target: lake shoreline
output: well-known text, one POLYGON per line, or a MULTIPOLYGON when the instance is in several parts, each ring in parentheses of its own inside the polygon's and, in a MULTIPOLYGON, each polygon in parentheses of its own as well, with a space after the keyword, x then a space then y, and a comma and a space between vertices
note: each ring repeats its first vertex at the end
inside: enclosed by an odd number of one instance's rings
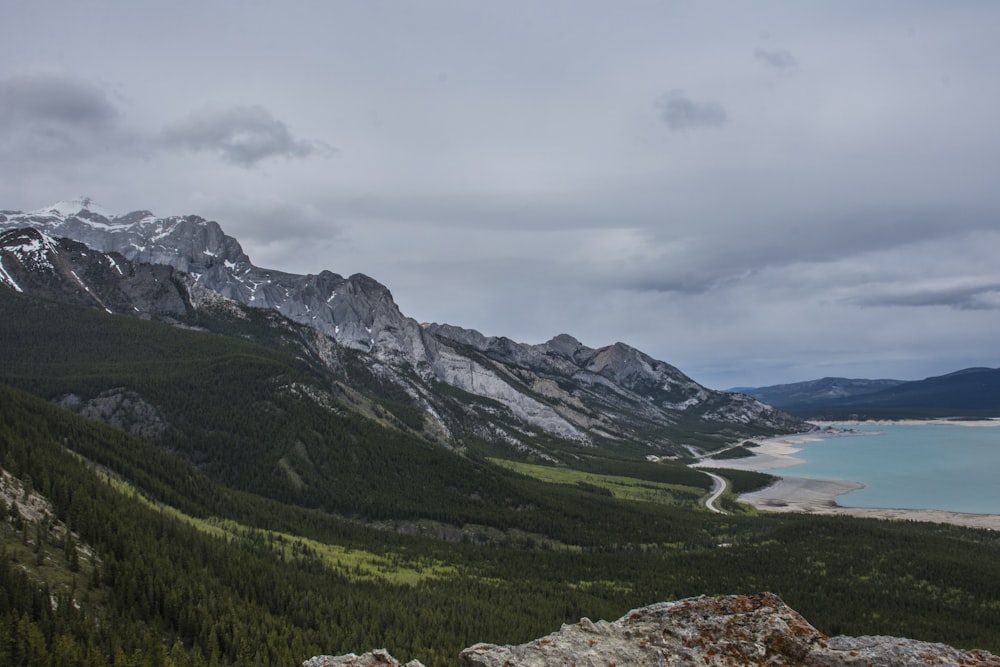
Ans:
MULTIPOLYGON (((765 512, 794 512, 824 515, 839 515, 887 520, 943 523, 974 528, 1000 530, 1000 515, 967 513, 932 509, 866 508, 843 506, 837 501, 840 496, 865 487, 862 483, 850 480, 836 480, 780 475, 775 483, 765 489, 740 495, 738 500, 765 512)), ((850 431, 815 431, 759 441, 751 450, 754 456, 739 459, 703 460, 695 466, 743 470, 762 471, 777 468, 790 468, 806 462, 797 456, 802 444, 832 437, 842 437, 858 435, 850 431)), ((864 423, 911 423, 915 424, 946 423, 973 427, 980 426, 998 426, 999 420, 981 420, 966 422, 941 420, 898 422, 868 422, 864 423)), ((847 422, 835 422, 839 425, 851 425, 847 422)), ((824 421, 820 426, 831 426, 824 421)))

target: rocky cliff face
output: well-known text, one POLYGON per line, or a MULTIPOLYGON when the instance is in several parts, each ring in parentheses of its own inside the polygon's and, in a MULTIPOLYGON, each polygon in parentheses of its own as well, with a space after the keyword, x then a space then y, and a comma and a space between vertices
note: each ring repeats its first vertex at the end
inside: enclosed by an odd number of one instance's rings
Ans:
POLYGON ((52 299, 98 307, 110 312, 153 316, 165 319, 182 318, 193 308, 183 275, 167 265, 135 263, 116 253, 105 253, 94 251, 85 245, 65 238, 56 239, 37 230, 29 228, 0 232, 0 284, 20 292, 26 292, 52 299))
POLYGON ((190 284, 207 289, 246 305, 276 310, 293 321, 312 326, 346 347, 393 356, 421 356, 422 331, 417 323, 404 317, 397 308, 388 289, 369 277, 359 274, 346 278, 325 270, 317 275, 296 275, 254 266, 237 240, 225 234, 218 223, 195 216, 158 217, 145 210, 118 216, 108 213, 86 198, 25 213, 14 211, 0 211, 0 229, 34 228, 53 238, 67 237, 105 253, 116 253, 136 264, 165 265, 187 274, 190 284))
POLYGON ((478 360, 482 366, 494 368, 499 375, 506 375, 510 384, 523 386, 523 391, 539 397, 579 431, 614 441, 642 440, 654 448, 678 446, 671 434, 681 425, 706 428, 730 429, 732 434, 754 428, 779 432, 790 432, 803 429, 801 422, 745 395, 714 391, 702 386, 671 365, 653 358, 621 342, 597 349, 585 346, 568 334, 562 334, 541 345, 525 345, 500 337, 487 337, 478 332, 447 325, 428 325, 428 332, 444 343, 458 348, 465 356, 478 360))
MULTIPOLYGON (((906 667, 922 665, 1000 666, 1000 658, 983 651, 963 651, 945 645, 884 636, 848 637, 827 637, 771 593, 748 596, 702 597, 656 604, 632 611, 614 622, 584 620, 544 637, 520 646, 475 645, 461 652, 460 663, 465 667, 623 667, 638 666, 715 667, 799 665, 817 667, 906 667)), ((400 667, 400 663, 383 650, 358 656, 318 656, 304 662, 302 667, 400 667)), ((420 665, 415 660, 406 667, 420 665)))
MULTIPOLYGON (((586 446, 606 442, 648 448, 655 454, 684 454, 693 449, 710 449, 743 436, 806 430, 807 425, 747 396, 707 390, 672 366, 621 343, 592 350, 565 333, 541 345, 528 345, 449 325, 422 325, 401 313, 387 288, 361 273, 345 278, 325 270, 317 275, 295 275, 254 266, 236 239, 225 234, 217 223, 194 216, 157 217, 145 210, 116 217, 84 198, 31 212, 0 211, 0 229, 13 236, 4 256, 0 281, 15 289, 30 288, 51 297, 60 289, 76 299, 110 311, 179 316, 207 300, 227 299, 244 306, 271 309, 333 341, 338 348, 361 352, 372 376, 394 386, 434 424, 433 432, 484 438, 551 459, 536 443, 552 436, 586 446), (435 390, 440 382, 486 400, 467 400, 435 390), (684 437, 692 432, 706 435, 694 445, 684 437)), ((325 363, 336 365, 339 356, 319 340, 313 347, 325 363)))

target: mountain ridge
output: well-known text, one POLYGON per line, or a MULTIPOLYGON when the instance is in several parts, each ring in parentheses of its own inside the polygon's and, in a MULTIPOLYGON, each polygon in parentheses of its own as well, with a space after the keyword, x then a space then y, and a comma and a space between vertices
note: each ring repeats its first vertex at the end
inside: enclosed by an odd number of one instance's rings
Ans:
POLYGON ((835 419, 854 418, 958 417, 995 416, 1000 415, 1000 369, 979 366, 967 368, 914 381, 825 378, 819 380, 757 388, 743 388, 744 392, 796 414, 835 419))
MULTIPOLYGON (((616 502, 586 490, 532 483, 502 474, 501 503, 512 490, 518 498, 507 510, 514 525, 590 546, 579 550, 531 543, 536 537, 513 531, 504 547, 472 540, 468 527, 454 526, 455 543, 347 523, 334 516, 224 489, 165 450, 101 424, 94 424, 27 393, 0 384, 0 460, 17 481, 7 487, 8 507, 17 517, 0 522, 0 578, 8 595, 0 636, 0 663, 13 665, 50 663, 24 660, 22 636, 34 629, 37 650, 63 656, 52 664, 218 665, 297 664, 306 656, 386 646, 395 655, 419 656, 431 667, 456 665, 455 656, 477 639, 519 645, 580 617, 615 618, 648 602, 701 594, 775 589, 827 634, 893 634, 996 652, 996 540, 987 533, 907 522, 894 524, 812 517, 719 517, 697 509, 682 511, 647 502, 616 502), (25 499, 46 498, 56 521, 25 516, 25 499), (71 577, 49 590, 37 582, 71 569, 77 553, 79 588, 71 577), (561 498, 559 514, 543 522, 530 519, 554 498, 561 498), (397 570, 423 572, 418 586, 397 580, 397 570), (74 661, 65 649, 74 648, 91 659, 74 661)), ((588 633, 580 651, 613 649, 611 638, 591 633, 601 622, 579 627, 588 633)), ((394 487, 399 478, 379 476, 364 484, 338 483, 372 492, 394 487)), ((741 614, 716 614, 706 607, 706 620, 740 625, 741 614)), ((94 309, 74 308, 92 322, 119 318, 94 309)), ((421 494, 446 490, 420 475, 415 484, 421 494)), ((468 496, 458 508, 489 510, 492 504, 468 496)), ((11 298, 24 308, 27 298, 0 289, 0 303, 11 298)), ((443 461, 464 459, 436 449, 443 461)), ((134 320, 135 329, 152 329, 153 324, 134 320)), ((50 303, 27 306, 55 311, 50 303)))
MULTIPOLYGON (((762 426, 747 407, 688 382, 670 366, 621 343, 592 349, 565 333, 531 346, 454 327, 421 326, 422 335, 445 354, 451 372, 484 394, 472 394, 433 375, 433 367, 349 347, 270 308, 251 307, 215 292, 172 266, 134 264, 157 279, 134 284, 173 292, 185 307, 165 314, 139 298, 117 302, 108 295, 126 293, 132 270, 124 257, 14 228, 0 255, 7 281, 0 291, 0 450, 6 508, 0 506, 0 586, 15 603, 0 612, 0 664, 293 665, 305 656, 382 646, 444 667, 472 640, 521 643, 583 615, 610 619, 648 602, 701 594, 775 589, 830 634, 876 632, 997 649, 996 538, 986 533, 926 524, 889 524, 824 517, 789 516, 715 515, 697 504, 710 487, 708 477, 678 461, 646 461, 645 453, 701 451, 762 426), (558 437, 520 418, 510 406, 540 405, 590 437, 588 442, 558 437), (54 516, 28 519, 21 498, 46 498, 54 516), (710 421, 704 415, 726 408, 752 421, 710 421), (498 466, 494 459, 534 458, 553 465, 498 466), (557 484, 522 470, 575 473, 557 484), (436 440, 431 422, 454 430, 436 440), (475 434, 490 431, 498 440, 483 445, 475 434)), ((754 481, 735 476, 734 487, 754 481)))
MULTIPOLYGON (((691 449, 710 450, 743 436, 806 430, 805 424, 749 397, 714 391, 699 385, 677 369, 620 342, 593 350, 566 333, 540 345, 527 345, 450 325, 422 324, 400 312, 388 288, 362 273, 346 278, 326 270, 314 275, 298 275, 254 266, 236 238, 226 235, 219 224, 193 215, 159 218, 144 209, 115 217, 86 198, 25 213, 17 211, 0 211, 0 231, 32 228, 52 239, 65 236, 106 254, 108 267, 120 257, 136 266, 169 266, 176 272, 177 296, 193 311, 207 291, 247 307, 271 309, 295 323, 312 328, 340 347, 364 354, 369 370, 404 393, 447 434, 463 429, 471 416, 477 434, 544 457, 545 453, 531 442, 545 436, 589 446, 599 442, 626 443, 660 453, 687 454, 691 449), (503 405, 504 416, 483 405, 449 420, 433 387, 438 382, 503 405), (684 433, 703 433, 704 437, 682 443, 684 433)), ((30 269, 9 248, 4 254, 7 273, 30 269)))
POLYGON ((728 390, 742 392, 774 405, 787 407, 867 394, 904 383, 906 381, 891 379, 874 379, 832 377, 828 376, 820 379, 757 387, 735 387, 728 390))

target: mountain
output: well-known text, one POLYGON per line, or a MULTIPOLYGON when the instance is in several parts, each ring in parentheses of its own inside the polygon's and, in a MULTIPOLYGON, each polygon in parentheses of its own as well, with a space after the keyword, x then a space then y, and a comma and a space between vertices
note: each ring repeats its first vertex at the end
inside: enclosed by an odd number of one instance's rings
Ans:
POLYGON ((1000 369, 980 367, 975 367, 921 380, 908 382, 864 396, 841 399, 821 407, 825 410, 850 410, 878 415, 896 414, 900 415, 954 417, 997 416, 1000 412, 1000 369))
MULTIPOLYGON (((670 366, 621 343, 593 350, 565 334, 532 346, 445 325, 417 326, 426 350, 437 350, 423 362, 373 349, 341 343, 313 327, 221 295, 178 267, 148 264, 49 234, 42 225, 13 224, 2 234, 0 302, 0 665, 184 667, 290 665, 322 652, 349 653, 377 646, 442 667, 477 639, 514 646, 581 617, 614 618, 650 602, 697 595, 774 590, 827 634, 879 633, 999 651, 1000 543, 989 533, 941 525, 800 515, 757 515, 725 497, 728 515, 710 513, 699 502, 713 487, 707 475, 680 462, 648 454, 712 449, 741 432, 768 431, 767 422, 753 423, 760 403, 710 393, 670 366), (585 437, 559 437, 532 422, 554 415, 585 437)), ((762 475, 720 471, 739 490, 762 484, 762 475)), ((389 291, 358 280, 374 298, 389 291)))
POLYGON ((185 276, 168 265, 130 262, 118 253, 104 253, 93 251, 84 244, 64 238, 56 239, 36 229, 28 228, 0 232, 0 285, 53 300, 98 307, 108 312, 131 313, 162 318, 186 318, 193 307, 185 283, 185 276))
POLYGON ((312 326, 343 346, 377 353, 382 357, 405 351, 413 358, 419 358, 420 352, 411 348, 414 343, 419 347, 421 336, 418 325, 400 314, 386 288, 368 277, 360 274, 345 278, 331 272, 302 276, 257 267, 252 264, 237 240, 225 234, 217 223, 192 215, 160 218, 145 210, 135 211, 121 216, 111 215, 88 199, 73 200, 30 212, 0 211, 0 229, 34 228, 54 238, 66 237, 85 244, 95 250, 118 254, 135 263, 170 266, 186 274, 190 285, 202 287, 246 305, 275 310, 292 320, 312 326))
MULTIPOLYGON (((475 331, 446 325, 430 325, 427 330, 438 340, 449 344, 466 358, 471 358, 482 367, 492 368, 514 386, 519 385, 555 408, 559 415, 593 437, 613 441, 641 441, 667 448, 673 435, 686 428, 690 433, 688 445, 699 447, 697 433, 733 433, 760 428, 795 431, 805 427, 748 396, 714 391, 701 386, 676 368, 622 343, 595 349, 585 346, 568 334, 561 334, 541 345, 525 345, 500 337, 487 337, 475 331)), ((467 390, 475 392, 476 386, 464 385, 467 390)))
POLYGON ((931 377, 916 381, 882 380, 848 380, 841 378, 826 378, 815 381, 743 390, 748 394, 796 414, 812 418, 840 419, 877 418, 990 417, 1000 415, 1000 369, 973 367, 940 376, 931 377))
POLYGON ((852 379, 837 377, 826 377, 821 379, 801 382, 760 387, 737 387, 729 390, 744 393, 771 405, 782 408, 791 408, 821 404, 831 401, 851 398, 873 393, 903 384, 905 381, 889 379, 852 379))
MULTIPOLYGON (((614 619, 655 599, 774 589, 827 635, 881 633, 998 652, 998 541, 986 532, 930 524, 863 521, 838 517, 723 515, 653 501, 648 474, 670 472, 670 464, 637 464, 617 477, 645 490, 647 499, 620 500, 579 485, 544 483, 398 434, 308 401, 260 380, 270 378, 313 392, 308 372, 286 356, 228 337, 38 300, 0 289, 0 299, 16 306, 1 313, 0 435, 0 665, 220 666, 291 665, 323 652, 360 652, 375 646, 444 667, 475 640, 515 646, 582 617, 614 619), (87 384, 95 373, 137 365, 141 394, 205 427, 169 441, 172 446, 188 438, 233 453, 223 466, 191 465, 172 450, 84 418, 7 385, 6 381, 87 384), (68 331, 32 329, 34 358, 16 358, 7 348, 24 338, 7 323, 13 313, 37 322, 38 310, 64 320, 68 331), (295 488, 291 470, 327 504, 308 506, 271 497, 270 475, 295 488), (246 464, 273 450, 283 450, 272 470, 246 464), (247 475, 248 493, 218 482, 247 475), (267 392, 237 391, 264 383, 267 392), (138 353, 152 348, 154 361, 138 353)), ((754 604, 719 604, 690 609, 692 623, 669 625, 695 641, 714 623, 740 633, 754 604)), ((597 633, 588 623, 582 649, 605 652, 625 633, 597 633)), ((771 633, 746 648, 781 653, 784 635, 771 633)), ((779 622, 786 612, 764 599, 758 620, 779 622)), ((663 634, 664 627, 646 649, 680 638, 663 634)))
POLYGON ((129 312, 195 326, 203 319, 198 309, 228 303, 230 310, 246 307, 273 311, 315 332, 308 343, 309 353, 332 369, 345 373, 418 411, 440 441, 453 444, 471 438, 550 460, 565 446, 605 446, 679 455, 711 450, 744 436, 807 430, 803 423, 749 397, 706 389, 673 367, 620 343, 595 350, 564 334, 541 345, 528 345, 448 325, 422 325, 401 313, 387 288, 361 273, 345 278, 328 271, 302 276, 253 266, 237 240, 225 234, 217 223, 195 216, 156 217, 147 210, 112 216, 87 198, 28 212, 0 211, 0 230, 9 230, 3 245, 4 282, 16 289, 29 289, 52 299, 57 293, 79 304, 88 300, 110 312, 129 312), (150 301, 154 296, 171 301, 172 307, 150 301), (93 249, 61 242, 66 237, 93 249), (166 292, 148 294, 154 285, 166 292))

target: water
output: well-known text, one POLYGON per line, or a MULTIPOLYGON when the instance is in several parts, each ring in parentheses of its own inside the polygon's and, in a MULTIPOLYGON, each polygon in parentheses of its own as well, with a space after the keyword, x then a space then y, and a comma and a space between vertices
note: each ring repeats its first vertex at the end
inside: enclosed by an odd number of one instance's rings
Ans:
POLYGON ((837 502, 843 506, 886 508, 928 509, 987 514, 1000 514, 1000 426, 968 426, 929 423, 925 424, 867 424, 847 426, 862 435, 831 437, 796 445, 802 449, 795 457, 807 460, 803 465, 767 471, 780 475, 852 480, 865 484, 865 488, 839 497, 837 502))

